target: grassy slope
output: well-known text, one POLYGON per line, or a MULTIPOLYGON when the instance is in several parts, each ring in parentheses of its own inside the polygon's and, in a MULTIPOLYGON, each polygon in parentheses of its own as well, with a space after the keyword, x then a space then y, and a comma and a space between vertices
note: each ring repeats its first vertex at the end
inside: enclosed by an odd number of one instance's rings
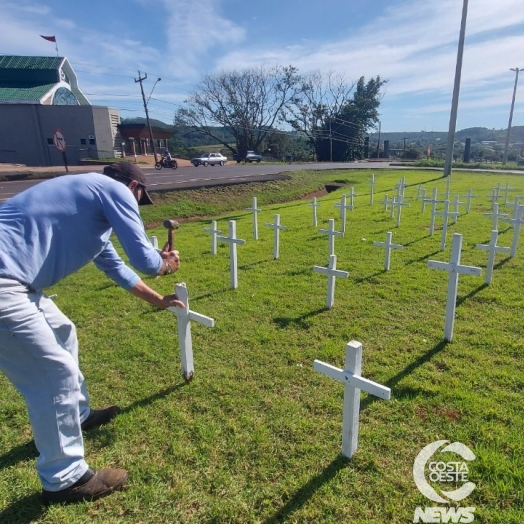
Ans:
MULTIPOLYGON (((191 309, 216 319, 215 329, 192 324, 196 375, 189 387, 181 380, 175 322, 171 313, 157 311, 117 288, 90 265, 53 288, 57 304, 77 323, 81 347, 81 362, 95 406, 118 402, 125 412, 111 425, 86 436, 86 454, 93 467, 120 466, 130 470, 128 490, 93 504, 41 509, 29 428, 22 400, 3 377, 0 381, 0 522, 203 522, 305 522, 400 523, 412 521, 415 507, 434 505, 418 492, 412 478, 413 459, 424 446, 437 439, 464 442, 478 458, 470 464, 470 478, 478 487, 463 505, 476 506, 476 522, 521 523, 524 509, 523 420, 522 269, 522 248, 514 259, 498 254, 492 286, 483 286, 487 256, 474 245, 489 242, 491 219, 486 217, 492 186, 509 182, 514 196, 524 194, 524 179, 519 176, 453 173, 452 191, 464 195, 471 186, 477 196, 469 213, 450 226, 446 249, 440 253, 440 230, 431 238, 428 233, 429 211, 422 215, 420 203, 414 200, 417 184, 443 191, 446 183, 433 172, 381 172, 375 175, 375 205, 369 206, 369 172, 299 173, 289 181, 164 195, 161 205, 143 211, 151 234, 166 238, 160 221, 167 217, 205 215, 209 218, 182 224, 175 239, 184 264, 176 276, 146 280, 161 292, 170 293, 175 282, 187 282, 191 309), (362 395, 359 450, 350 462, 339 456, 343 386, 311 370, 314 358, 342 367, 345 344, 354 338, 364 344, 363 375, 393 388, 390 403, 362 395), (350 271, 349 279, 337 279, 334 309, 325 311, 326 278, 311 271, 313 265, 327 265, 327 238, 312 226, 311 209, 304 200, 285 203, 335 180, 347 182, 357 192, 356 209, 348 214, 346 236, 335 240, 339 269, 350 271), (454 342, 442 344, 447 274, 427 268, 427 259, 449 261, 452 233, 464 234, 462 264, 484 267, 483 277, 460 277, 454 342), (239 289, 230 290, 228 248, 220 244, 217 256, 210 255, 210 236, 202 230, 214 217, 225 234, 229 218, 237 221, 237 235, 248 243, 238 248, 239 289), (406 175, 411 206, 403 211, 399 229, 379 202, 387 192, 390 196, 401 175, 406 175), (405 248, 392 254, 391 271, 383 272, 384 252, 371 244, 375 240, 384 241, 387 230, 405 248), (264 225, 277 213, 288 230, 281 233, 280 259, 272 260, 273 235, 264 225), (251 214, 245 210, 253 195, 259 198, 259 241, 253 241, 251 214)), ((334 204, 340 201, 343 189, 320 198, 319 227, 326 227, 328 218, 340 219, 334 204)), ((511 245, 512 230, 501 222, 499 246, 511 245)))

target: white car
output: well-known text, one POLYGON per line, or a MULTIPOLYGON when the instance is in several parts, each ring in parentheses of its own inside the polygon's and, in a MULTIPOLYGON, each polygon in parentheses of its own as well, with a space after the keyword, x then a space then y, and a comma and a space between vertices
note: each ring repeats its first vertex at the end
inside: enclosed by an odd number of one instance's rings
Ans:
POLYGON ((221 166, 225 165, 227 161, 227 157, 226 157, 219 153, 205 153, 198 157, 192 159, 191 162, 195 167, 202 165, 207 167, 209 165, 213 166, 217 164, 221 166))

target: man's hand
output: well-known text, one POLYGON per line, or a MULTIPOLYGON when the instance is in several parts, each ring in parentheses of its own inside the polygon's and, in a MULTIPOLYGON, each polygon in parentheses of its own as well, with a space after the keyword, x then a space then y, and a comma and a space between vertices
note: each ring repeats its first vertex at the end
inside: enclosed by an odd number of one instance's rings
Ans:
POLYGON ((185 303, 179 300, 178 299, 175 294, 167 295, 163 296, 152 289, 144 282, 141 279, 134 287, 129 290, 131 294, 161 309, 165 309, 169 307, 176 307, 185 308, 185 303))
POLYGON ((179 252, 176 250, 168 251, 168 244, 166 243, 160 253, 161 258, 162 256, 163 263, 157 275, 166 275, 174 272, 178 270, 180 266, 179 252))
POLYGON ((185 303, 179 300, 175 294, 171 294, 173 295, 167 295, 162 298, 162 306, 158 306, 163 309, 167 309, 169 307, 176 307, 185 308, 185 303))

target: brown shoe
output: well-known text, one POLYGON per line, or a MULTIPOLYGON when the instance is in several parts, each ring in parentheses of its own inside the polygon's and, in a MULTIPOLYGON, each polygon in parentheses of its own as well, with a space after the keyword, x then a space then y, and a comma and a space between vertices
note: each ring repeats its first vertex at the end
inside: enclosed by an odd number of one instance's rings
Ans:
POLYGON ((89 469, 80 480, 68 488, 55 492, 42 490, 42 499, 44 504, 61 503, 70 503, 84 501, 91 501, 108 495, 121 488, 127 479, 127 471, 122 469, 104 469, 96 471, 89 469))
POLYGON ((91 410, 89 415, 87 419, 81 424, 81 429, 84 431, 98 427, 108 423, 120 413, 121 408, 117 406, 109 406, 111 407, 104 408, 100 410, 91 410))

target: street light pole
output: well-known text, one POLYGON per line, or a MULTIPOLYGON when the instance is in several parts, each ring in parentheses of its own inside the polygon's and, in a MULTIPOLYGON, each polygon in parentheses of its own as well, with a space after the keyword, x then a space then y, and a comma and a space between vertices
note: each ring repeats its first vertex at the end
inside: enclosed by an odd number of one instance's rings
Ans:
POLYGON ((451 171, 453 159, 453 154, 455 131, 458 107, 463 51, 464 46, 466 22, 467 16, 468 0, 463 0, 463 6, 460 32, 458 49, 456 66, 454 87, 452 100, 452 104, 450 116, 448 136, 446 153, 446 157, 443 176, 446 177, 451 175, 451 171))
MULTIPOLYGON (((154 160, 155 158, 155 165, 158 161, 153 136, 152 130, 149 118, 148 110, 142 83, 148 77, 146 72, 144 77, 140 77, 140 71, 138 71, 139 78, 135 79, 135 83, 140 82, 141 92, 143 100, 147 123, 149 130, 150 139, 153 150, 154 160)), ((151 97, 152 91, 149 97, 151 97)), ((161 79, 159 78, 157 82, 161 79)), ((155 84, 156 86, 156 81, 155 84)))
POLYGON ((514 108, 518 79, 519 72, 520 68, 510 68, 510 70, 515 71, 515 80, 512 100, 509 119, 508 127, 506 137, 505 147, 503 159, 503 165, 506 165, 507 161, 508 152, 512 120, 514 108))

